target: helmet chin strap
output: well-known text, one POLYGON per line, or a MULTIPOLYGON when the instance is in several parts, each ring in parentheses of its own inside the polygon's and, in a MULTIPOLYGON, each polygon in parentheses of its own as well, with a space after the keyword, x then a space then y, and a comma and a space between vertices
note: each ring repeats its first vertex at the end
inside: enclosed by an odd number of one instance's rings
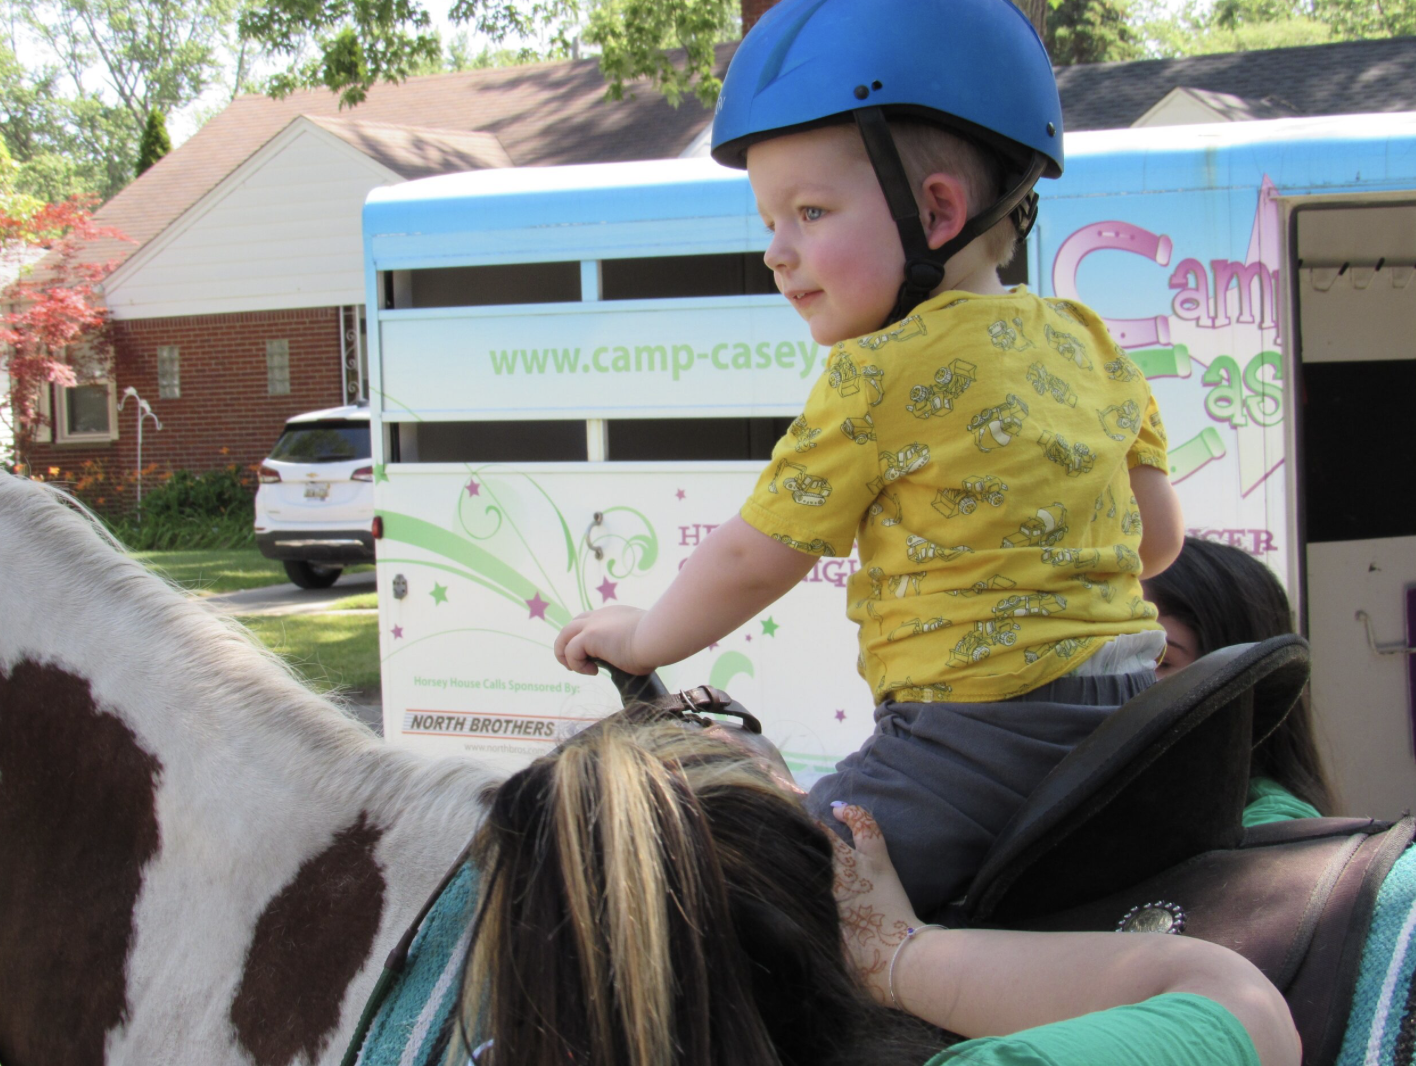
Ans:
POLYGON ((882 326, 903 318, 944 282, 946 262, 981 234, 1011 214, 1020 240, 1025 239, 1036 220, 1038 196, 1032 188, 1045 170, 1046 159, 1036 152, 1028 169, 993 205, 967 220, 960 232, 936 250, 929 247, 920 211, 883 111, 875 107, 858 109, 852 112, 896 227, 905 256, 904 278, 894 307, 882 326))

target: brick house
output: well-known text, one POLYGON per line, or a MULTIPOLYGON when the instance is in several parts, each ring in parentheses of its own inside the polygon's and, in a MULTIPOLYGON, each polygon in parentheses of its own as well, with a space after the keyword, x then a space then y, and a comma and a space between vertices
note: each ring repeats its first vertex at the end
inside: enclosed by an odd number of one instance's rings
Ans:
MULTIPOLYGON (((342 113, 333 94, 320 90, 279 99, 242 96, 100 210, 98 220, 127 234, 135 243, 102 242, 90 249, 94 260, 122 260, 104 286, 114 321, 115 360, 110 378, 75 389, 54 388, 45 399, 54 425, 23 456, 34 471, 104 468, 108 480, 85 495, 101 507, 124 506, 131 489, 114 492, 115 479, 137 467, 134 406, 117 409, 126 388, 135 387, 163 423, 159 433, 148 423, 143 443, 143 466, 200 470, 260 462, 289 415, 355 400, 363 392, 361 204, 371 188, 414 178, 477 168, 603 162, 706 154, 711 114, 691 99, 674 109, 647 87, 619 103, 608 102, 595 59, 412 78, 400 85, 377 85, 358 108, 342 113)), ((1416 109, 1416 49, 1409 38, 1224 55, 1061 68, 1058 76, 1068 130, 1416 109)), ((772 0, 743 0, 748 25, 772 0)), ((719 46, 719 67, 725 67, 734 45, 719 46)))

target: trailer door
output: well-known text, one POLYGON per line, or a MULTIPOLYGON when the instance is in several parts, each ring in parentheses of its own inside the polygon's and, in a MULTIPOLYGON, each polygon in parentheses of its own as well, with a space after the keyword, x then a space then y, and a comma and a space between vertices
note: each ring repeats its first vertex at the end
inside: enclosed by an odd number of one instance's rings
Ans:
POLYGON ((1413 444, 1416 399, 1416 196, 1409 194, 1290 200, 1288 235, 1294 345, 1290 346, 1301 414, 1296 431, 1302 610, 1314 657, 1312 690, 1314 713, 1343 811, 1394 817, 1416 804, 1416 740, 1413 736, 1413 666, 1406 650, 1412 643, 1409 590, 1416 588, 1416 448, 1413 444))

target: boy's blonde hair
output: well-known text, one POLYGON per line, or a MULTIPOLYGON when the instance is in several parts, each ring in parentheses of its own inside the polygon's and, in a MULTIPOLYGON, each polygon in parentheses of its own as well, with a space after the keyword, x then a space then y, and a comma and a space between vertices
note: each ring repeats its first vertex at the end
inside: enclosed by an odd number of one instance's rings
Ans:
MULTIPOLYGON (((917 191, 930 174, 942 172, 960 179, 965 184, 968 200, 968 212, 971 216, 995 203, 1003 193, 1001 169, 995 157, 964 138, 930 122, 905 118, 893 118, 889 124, 911 187, 917 191)), ((977 239, 990 261, 999 268, 1007 266, 1012 260, 1017 244, 1017 230, 1010 216, 1005 217, 977 239)))

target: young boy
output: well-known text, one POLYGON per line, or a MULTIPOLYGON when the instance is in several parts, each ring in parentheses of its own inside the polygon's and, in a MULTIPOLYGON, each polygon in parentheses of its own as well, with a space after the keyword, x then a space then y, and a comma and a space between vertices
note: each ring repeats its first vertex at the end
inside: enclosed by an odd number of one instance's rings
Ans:
POLYGON ((799 582, 820 555, 846 555, 857 543, 862 566, 848 584, 848 615, 859 625, 860 669, 877 699, 875 734, 811 790, 809 803, 823 818, 833 800, 872 810, 918 914, 930 915, 962 892, 997 833, 1043 775, 1114 709, 1150 684, 1164 639, 1138 581, 1165 568, 1178 552, 1184 530, 1168 474, 1164 430, 1146 381, 1087 307, 1004 288, 996 271, 1032 224, 1037 177, 1061 175, 1061 114, 1050 64, 1033 28, 1008 0, 782 0, 743 41, 726 77, 714 125, 714 159, 746 169, 771 241, 764 259, 817 342, 833 346, 824 372, 741 512, 707 537, 651 611, 615 606, 579 616, 556 639, 556 657, 571 670, 594 674, 596 657, 636 674, 685 658, 742 625, 799 582))

